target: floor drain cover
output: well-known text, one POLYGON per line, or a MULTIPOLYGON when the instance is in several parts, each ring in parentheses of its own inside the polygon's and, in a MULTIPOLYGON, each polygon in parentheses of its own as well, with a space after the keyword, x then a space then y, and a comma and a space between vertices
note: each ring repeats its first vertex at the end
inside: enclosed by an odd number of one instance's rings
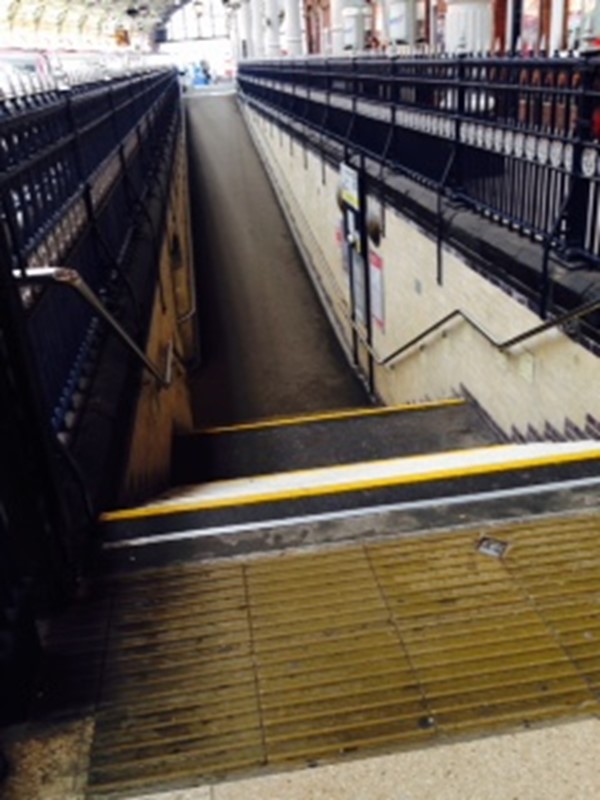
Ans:
POLYGON ((508 543, 488 536, 484 536, 479 541, 477 545, 477 550, 482 554, 498 558, 502 558, 507 552, 509 545, 508 543))

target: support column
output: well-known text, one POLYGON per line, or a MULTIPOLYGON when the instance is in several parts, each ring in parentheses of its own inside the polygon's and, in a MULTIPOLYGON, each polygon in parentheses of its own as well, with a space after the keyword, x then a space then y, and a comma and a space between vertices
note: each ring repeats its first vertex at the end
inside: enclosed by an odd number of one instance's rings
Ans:
POLYGON ((271 58, 278 58, 281 54, 281 50, 279 38, 279 5, 278 0, 266 0, 266 55, 271 58))
POLYGON ((287 54, 292 57, 302 55, 303 48, 300 13, 300 4, 299 0, 286 0, 285 5, 286 44, 287 54))
POLYGON ((550 15, 550 33, 548 50, 550 54, 565 48, 564 35, 565 7, 565 0, 552 0, 550 15))
POLYGON ((239 62, 241 59, 241 48, 239 28, 239 18, 240 12, 239 5, 230 6, 228 10, 228 19, 227 21, 232 55, 235 61, 239 62))
POLYGON ((600 48, 600 0, 595 0, 594 6, 590 13, 584 16, 582 21, 580 37, 580 49, 587 52, 592 51, 598 51, 600 48))
POLYGON ((390 20, 389 24, 391 42, 408 44, 414 46, 416 39, 416 0, 391 0, 390 7, 390 20))
POLYGON ((252 57, 251 40, 251 21, 250 0, 241 0, 241 4, 238 13, 239 54, 240 61, 252 57))
POLYGON ((381 43, 386 49, 391 41, 390 24, 390 8, 391 4, 390 0, 381 0, 380 4, 381 12, 381 43))
POLYGON ((252 39, 251 58, 263 58, 265 50, 264 48, 263 25, 262 4, 261 0, 251 0, 252 35, 252 39))
POLYGON ((446 19, 446 50, 451 53, 462 52, 484 52, 492 49, 492 10, 490 0, 448 0, 446 19))
POLYGON ((330 20, 331 42, 331 55, 336 56, 343 54, 344 50, 344 25, 343 14, 344 0, 330 0, 330 20))

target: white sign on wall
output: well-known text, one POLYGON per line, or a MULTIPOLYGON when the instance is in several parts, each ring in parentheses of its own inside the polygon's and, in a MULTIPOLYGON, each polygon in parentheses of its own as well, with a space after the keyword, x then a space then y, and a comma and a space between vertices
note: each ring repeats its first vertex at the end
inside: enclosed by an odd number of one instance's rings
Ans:
POLYGON ((349 206, 357 211, 360 209, 359 200, 359 188, 358 171, 345 163, 341 163, 340 168, 340 176, 342 200, 349 206))

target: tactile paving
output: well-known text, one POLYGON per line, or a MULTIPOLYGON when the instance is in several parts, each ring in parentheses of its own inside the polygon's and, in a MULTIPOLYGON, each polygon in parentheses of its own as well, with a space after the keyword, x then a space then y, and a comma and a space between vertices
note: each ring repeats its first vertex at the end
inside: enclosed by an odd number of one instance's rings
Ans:
POLYGON ((329 549, 129 574, 109 584, 113 602, 90 774, 89 797, 123 796, 132 792, 205 782, 290 765, 312 765, 362 754, 431 744, 457 736, 480 735, 600 712, 600 518, 588 515, 329 549))

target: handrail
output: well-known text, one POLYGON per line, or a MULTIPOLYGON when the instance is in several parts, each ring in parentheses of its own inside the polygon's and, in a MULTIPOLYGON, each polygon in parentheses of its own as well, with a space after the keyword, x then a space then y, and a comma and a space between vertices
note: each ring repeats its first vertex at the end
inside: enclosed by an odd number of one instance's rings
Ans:
POLYGON ((500 351, 507 350, 550 329, 580 318, 600 308, 600 297, 561 315, 552 320, 548 320, 506 340, 499 340, 483 328, 480 324, 461 309, 455 309, 437 321, 388 355, 383 358, 360 336, 361 343, 373 357, 377 365, 390 368, 399 357, 447 323, 458 317, 467 322, 490 343, 500 351))
POLYGON ((24 275, 20 270, 14 272, 15 278, 21 282, 53 282, 74 289, 84 301, 90 305, 97 314, 101 316, 104 320, 120 339, 156 379, 161 388, 169 388, 172 378, 173 343, 169 341, 164 374, 160 370, 146 355, 123 328, 115 317, 108 311, 94 291, 87 284, 77 270, 64 267, 46 267, 29 268, 24 275))

